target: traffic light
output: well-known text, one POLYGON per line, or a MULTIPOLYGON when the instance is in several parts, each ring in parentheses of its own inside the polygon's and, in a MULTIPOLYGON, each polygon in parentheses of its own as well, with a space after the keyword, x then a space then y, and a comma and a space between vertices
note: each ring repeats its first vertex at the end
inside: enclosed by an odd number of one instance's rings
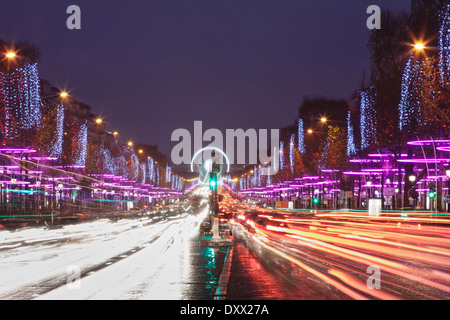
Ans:
POLYGON ((215 190, 217 187, 217 173, 211 173, 210 176, 209 184, 210 188, 210 190, 215 190))
POLYGON ((319 204, 319 199, 320 198, 317 197, 313 198, 313 204, 319 204))
POLYGON ((434 188, 430 188, 428 195, 430 199, 434 199, 436 196, 436 190, 435 192, 434 188))

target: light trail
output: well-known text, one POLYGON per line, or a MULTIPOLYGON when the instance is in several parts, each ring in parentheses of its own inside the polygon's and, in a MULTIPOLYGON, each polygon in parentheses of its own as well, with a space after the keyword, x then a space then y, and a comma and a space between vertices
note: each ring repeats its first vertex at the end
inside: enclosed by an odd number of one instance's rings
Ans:
MULTIPOLYGON (((196 233, 201 222, 206 217, 207 210, 195 215, 183 214, 165 221, 155 222, 148 218, 140 219, 126 219, 115 222, 103 220, 72 225, 67 225, 60 229, 50 229, 38 228, 19 230, 15 232, 1 231, 0 237, 0 299, 31 299, 39 297, 43 299, 86 299, 107 297, 107 299, 115 299, 124 294, 130 299, 134 298, 128 285, 132 283, 131 278, 138 282, 161 270, 162 265, 167 265, 166 269, 174 271, 171 265, 180 266, 179 261, 184 261, 178 273, 166 274, 160 279, 159 289, 150 291, 162 297, 166 294, 168 299, 180 297, 182 290, 175 285, 189 272, 189 265, 184 255, 188 253, 187 241, 196 233), (68 270, 70 266, 75 266, 82 271, 82 290, 69 290, 66 285, 68 277, 68 270), (164 291, 163 288, 170 288, 171 292, 164 291), (114 288, 109 287, 115 282, 114 288), (166 287, 161 283, 165 281, 166 287)), ((158 286, 156 281, 153 286, 158 286)))
POLYGON ((246 214, 242 212, 233 222, 233 226, 240 226, 247 236, 266 249, 284 258, 330 285, 343 292, 353 299, 372 297, 376 299, 404 299, 420 297, 422 299, 450 299, 450 219, 430 217, 423 213, 409 213, 406 218, 395 214, 377 217, 365 216, 360 213, 355 214, 341 213, 319 213, 313 216, 298 217, 295 212, 253 209, 246 214), (380 266, 382 274, 382 290, 369 289, 365 282, 369 277, 366 268, 373 265, 380 266))

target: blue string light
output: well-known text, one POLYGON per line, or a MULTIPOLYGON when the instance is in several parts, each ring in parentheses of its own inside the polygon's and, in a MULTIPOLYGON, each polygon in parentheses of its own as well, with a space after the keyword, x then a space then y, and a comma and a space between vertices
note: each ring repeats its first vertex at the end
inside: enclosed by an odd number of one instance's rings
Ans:
POLYGON ((295 166, 294 160, 295 142, 295 135, 291 135, 290 142, 290 169, 292 174, 294 174, 294 164, 295 166))
POLYGON ((285 169, 284 168, 284 142, 282 141, 280 141, 279 156, 280 171, 281 170, 285 169))
POLYGON ((306 152, 306 150, 304 140, 304 124, 303 119, 299 119, 298 122, 298 149, 301 154, 305 154, 306 152))
POLYGON ((361 100, 360 111, 361 115, 360 118, 361 140, 361 149, 363 150, 367 148, 376 144, 377 126, 376 111, 374 107, 374 98, 375 94, 370 90, 361 92, 361 100))
POLYGON ((75 138, 75 146, 73 154, 73 164, 77 166, 85 166, 86 162, 87 150, 87 142, 88 134, 87 121, 83 121, 85 122, 80 125, 80 128, 76 137, 75 138))
POLYGON ((50 155, 59 158, 57 159, 61 159, 63 152, 64 130, 64 116, 65 118, 64 108, 62 104, 57 105, 56 116, 56 124, 55 133, 53 141, 51 145, 50 155))
POLYGON ((358 152, 357 151, 354 139, 354 134, 353 127, 351 123, 351 113, 349 110, 347 117, 347 156, 349 156, 349 157, 354 155, 358 152))
POLYGON ((4 115, 3 121, 3 134, 5 140, 17 140, 23 133, 27 134, 22 130, 27 130, 40 125, 42 117, 40 106, 40 87, 37 63, 32 64, 26 64, 22 67, 18 68, 11 72, 6 73, 0 72, 0 100, 2 103, 2 111, 4 115))
POLYGON ((445 10, 441 11, 440 15, 441 25, 439 33, 439 55, 440 59, 439 63, 441 84, 445 84, 448 78, 449 73, 450 69, 450 4, 446 4, 445 10))

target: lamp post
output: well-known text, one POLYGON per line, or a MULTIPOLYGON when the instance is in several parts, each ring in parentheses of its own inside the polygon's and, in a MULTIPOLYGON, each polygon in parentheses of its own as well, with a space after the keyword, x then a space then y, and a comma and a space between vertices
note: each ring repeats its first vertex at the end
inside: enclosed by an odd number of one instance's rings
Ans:
MULTIPOLYGON (((414 184, 416 180, 416 176, 415 175, 412 175, 408 176, 408 179, 412 186, 411 187, 410 191, 412 191, 414 188, 414 184)), ((415 210, 416 204, 415 196, 410 192, 409 193, 410 195, 413 200, 413 205, 412 203, 413 209, 414 210, 415 210)))
POLYGON ((370 180, 366 182, 367 190, 366 188, 367 197, 367 201, 366 205, 368 206, 370 198, 371 198, 371 189, 372 183, 370 180))

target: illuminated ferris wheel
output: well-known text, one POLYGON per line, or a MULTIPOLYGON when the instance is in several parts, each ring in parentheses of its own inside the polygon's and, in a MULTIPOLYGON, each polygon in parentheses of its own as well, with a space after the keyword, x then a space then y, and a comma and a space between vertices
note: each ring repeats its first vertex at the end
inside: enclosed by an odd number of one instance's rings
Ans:
POLYGON ((222 177, 223 173, 230 173, 230 162, 227 156, 221 149, 214 147, 207 147, 203 148, 196 152, 191 161, 191 172, 197 172, 199 175, 199 185, 208 185, 210 175, 213 171, 217 173, 217 177, 218 185, 221 185, 222 181, 222 177))

